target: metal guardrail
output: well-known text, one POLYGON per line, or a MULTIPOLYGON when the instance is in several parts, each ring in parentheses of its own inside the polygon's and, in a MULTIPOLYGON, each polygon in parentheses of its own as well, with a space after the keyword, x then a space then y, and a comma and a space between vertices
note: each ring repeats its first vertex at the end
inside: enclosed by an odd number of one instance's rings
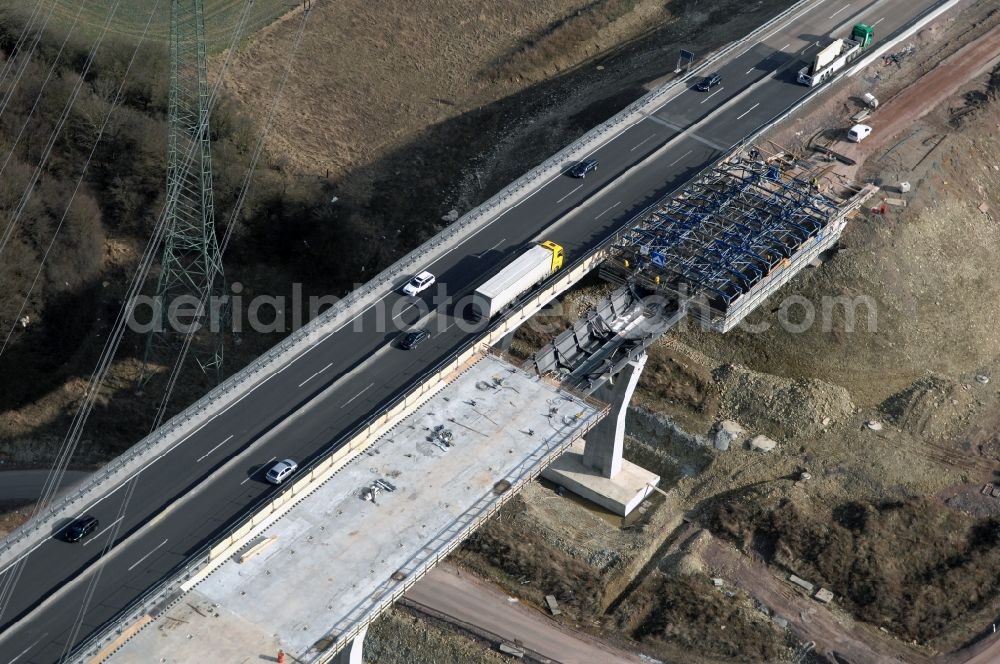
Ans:
MULTIPOLYGON (((115 635, 114 625, 134 622, 171 594, 179 584, 191 578, 210 562, 209 554, 219 541, 223 541, 247 526, 266 503, 279 501, 284 494, 292 489, 294 485, 285 485, 274 492, 260 497, 246 508, 245 513, 232 524, 220 530, 219 535, 192 554, 187 561, 179 564, 164 576, 164 580, 131 602, 115 617, 107 621, 93 632, 92 636, 75 649, 72 657, 83 660, 97 652, 115 635)), ((301 468, 300 473, 306 475, 349 440, 358 435, 406 399, 409 393, 403 392, 391 397, 357 425, 342 434, 301 468)), ((616 232, 588 254, 577 258, 564 267, 561 273, 571 271, 596 254, 604 251, 633 224, 682 189, 681 185, 631 218, 621 231, 616 232)), ((461 344, 444 358, 425 370, 410 385, 418 385, 453 362, 456 358, 476 345, 479 340, 471 339, 461 344)), ((483 336, 500 327, 509 319, 517 315, 517 310, 510 310, 490 323, 483 336)), ((541 289, 561 274, 557 273, 542 285, 541 289)), ((711 163, 700 171, 696 178, 712 167, 711 163)), ((753 134, 758 135, 770 125, 764 125, 753 134)))
POLYGON ((320 337, 348 321, 393 288, 399 279, 446 252, 519 199, 536 189, 548 177, 561 171, 567 161, 580 158, 621 131, 624 125, 639 121, 643 110, 661 101, 665 96, 782 20, 815 0, 801 0, 742 39, 714 52, 683 75, 650 92, 525 174, 428 241, 404 256, 371 280, 350 293, 322 315, 293 332, 246 367, 221 383, 196 402, 93 475, 87 483, 76 491, 62 496, 59 502, 0 542, 0 565, 14 547, 39 534, 54 518, 68 516, 77 504, 124 471, 155 456, 155 450, 189 432, 241 392, 248 392, 257 386, 265 375, 272 373, 276 364, 288 362, 320 337))
MULTIPOLYGON (((260 508, 269 503, 281 501, 284 495, 295 488, 295 484, 285 484, 274 492, 263 494, 247 507, 245 513, 220 530, 218 536, 192 553, 186 561, 180 563, 164 575, 164 580, 132 601, 115 617, 107 621, 94 631, 94 635, 74 649, 72 658, 85 658, 98 651, 109 638, 112 626, 121 623, 125 619, 135 620, 172 593, 175 586, 191 578, 210 562, 210 551, 221 541, 247 526, 254 518, 260 508)), ((301 467, 299 475, 306 476, 344 443, 359 434, 407 398, 408 392, 402 392, 392 397, 358 424, 343 433, 312 459, 301 467)), ((475 343, 470 341, 421 373, 415 383, 419 384, 447 366, 475 343)))
MULTIPOLYGON (((92 636, 75 649, 72 656, 79 661, 96 652, 103 642, 110 640, 108 635, 113 625, 136 620, 158 602, 163 601, 171 592, 171 588, 192 577, 209 563, 208 553, 215 545, 206 544, 167 574, 162 582, 134 600, 116 616, 94 631, 92 636)), ((728 158, 736 152, 744 149, 766 131, 779 123, 813 99, 816 94, 868 65, 875 58, 867 57, 851 69, 843 71, 826 83, 810 90, 807 94, 787 107, 768 122, 762 124, 730 150, 722 159, 728 158)), ((391 397, 384 405, 349 432, 341 436, 304 468, 308 470, 323 462, 326 456, 336 451, 342 443, 355 436, 407 398, 406 392, 391 397)), ((594 255, 605 251, 625 233, 629 227, 681 190, 684 185, 680 185, 635 215, 617 231, 593 249, 588 255, 579 257, 565 266, 564 271, 572 270, 594 255)), ((439 371, 478 342, 473 340, 463 344, 446 358, 440 361, 421 375, 422 379, 439 371)), ((267 501, 258 500, 246 514, 234 525, 225 529, 224 533, 231 534, 243 527, 253 518, 255 509, 267 501)), ((512 311, 497 319, 488 327, 487 331, 496 329, 517 313, 512 311)), ((812 0, 803 0, 770 22, 774 23, 812 0)), ((271 350, 290 348, 301 340, 292 341, 286 340, 271 350)), ((705 174, 719 159, 702 169, 684 184, 705 174)), ((924 14, 916 20, 934 18, 941 13, 935 11, 932 15, 924 14)), ((395 265, 372 280, 378 280, 391 271, 395 265)), ((419 249, 400 260, 397 265, 416 253, 419 249)), ((745 43, 763 27, 740 42, 745 43)), ((701 64, 706 65, 714 60, 709 59, 701 64)), ((220 535, 216 541, 224 539, 225 535, 220 535)), ((733 49, 729 48, 722 51, 730 53, 733 49)), ((906 37, 897 37, 894 42, 906 37)), ((660 90, 670 87, 669 83, 660 90)), ((546 284, 557 277, 553 276, 546 284)), ((495 199, 490 199, 484 206, 495 199)))
MULTIPOLYGON (((192 578, 212 561, 210 553, 219 543, 248 527, 267 503, 285 503, 287 494, 296 490, 297 484, 285 484, 274 492, 260 496, 248 507, 246 512, 220 531, 219 535, 204 545, 164 575, 163 580, 132 601, 115 616, 93 631, 92 636, 73 649, 70 660, 84 661, 93 656, 125 630, 113 630, 114 625, 131 624, 157 607, 158 612, 167 609, 167 605, 158 606, 174 594, 182 583, 192 578)), ((410 395, 411 391, 402 391, 386 401, 361 422, 339 436, 315 457, 303 465, 299 472, 302 477, 308 476, 348 441, 362 434, 365 430, 405 401, 410 395)), ((473 349, 479 343, 479 339, 470 339, 457 346, 449 355, 421 373, 413 384, 422 385, 431 377, 447 368, 463 355, 473 349)), ((509 318, 516 315, 517 311, 511 311, 505 316, 501 316, 488 326, 487 330, 492 331, 502 327, 509 318)), ((597 408, 598 404, 586 395, 576 395, 582 400, 597 408)), ((453 546, 438 557, 442 557, 452 550, 453 546)), ((493 509, 483 518, 493 515, 493 509)))
MULTIPOLYGON (((224 381, 194 404, 97 473, 88 485, 62 499, 61 504, 0 542, 1 551, 25 539, 68 508, 184 427, 189 426, 224 397, 231 397, 237 388, 249 389, 256 386, 259 374, 283 356, 290 360, 311 341, 368 305, 374 295, 380 296, 394 285, 398 278, 413 271, 413 266, 424 264, 430 255, 458 242, 487 216, 496 214, 503 206, 524 193, 529 183, 536 183, 551 170, 561 170, 562 163, 584 152, 643 109, 717 62, 814 0, 802 0, 742 39, 714 53, 680 77, 645 95, 612 118, 560 151, 470 212, 430 240, 405 256, 364 285, 352 292, 328 311, 291 334, 242 370, 224 381)), ((215 545, 206 544, 164 576, 164 580, 130 603, 118 614, 93 632, 93 636, 74 649, 74 657, 84 657, 107 639, 112 625, 120 623, 141 607, 140 615, 157 599, 169 594, 170 587, 190 578, 209 562, 208 554, 215 545)), ((341 446, 405 400, 408 394, 404 392, 392 397, 366 418, 316 455, 302 470, 310 471, 341 446)), ((610 247, 633 224, 682 189, 681 184, 635 215, 617 231, 587 254, 576 258, 565 266, 562 273, 569 271, 610 247)), ((768 122, 761 125, 732 149, 729 154, 744 148, 762 133, 812 98, 814 93, 842 78, 842 73, 827 84, 816 88, 768 122)), ((269 500, 258 499, 235 524, 222 530, 216 541, 220 541, 246 525, 261 505, 274 499, 275 494, 269 494, 269 500)), ((440 370, 478 342, 471 340, 425 371, 411 385, 418 384, 440 370)), ((512 311, 495 320, 486 328, 486 332, 497 328, 517 313, 512 311)), ((693 177, 699 177, 712 167, 710 163, 693 177)))

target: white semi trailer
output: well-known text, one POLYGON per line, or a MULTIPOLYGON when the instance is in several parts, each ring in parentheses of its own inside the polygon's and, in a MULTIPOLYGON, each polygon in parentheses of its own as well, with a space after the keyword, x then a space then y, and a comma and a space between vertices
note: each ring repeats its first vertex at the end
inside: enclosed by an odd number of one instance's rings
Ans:
POLYGON ((472 297, 472 308, 474 316, 478 318, 490 318, 508 306, 520 296, 562 267, 564 255, 563 247, 551 241, 545 241, 526 250, 498 273, 476 289, 472 297))
POLYGON ((800 70, 797 78, 799 83, 812 87, 826 81, 864 52, 874 39, 874 29, 870 26, 861 23, 854 25, 850 39, 838 39, 817 53, 812 64, 800 70))

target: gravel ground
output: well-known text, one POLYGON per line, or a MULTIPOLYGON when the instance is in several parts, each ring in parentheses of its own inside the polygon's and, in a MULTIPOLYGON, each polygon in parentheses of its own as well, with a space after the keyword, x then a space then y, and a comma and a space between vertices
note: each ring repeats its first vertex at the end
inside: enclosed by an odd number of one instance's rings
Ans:
POLYGON ((431 624, 427 621, 401 610, 393 609, 386 613, 369 628, 364 644, 365 661, 375 664, 489 664, 510 661, 506 656, 485 649, 477 642, 431 624))

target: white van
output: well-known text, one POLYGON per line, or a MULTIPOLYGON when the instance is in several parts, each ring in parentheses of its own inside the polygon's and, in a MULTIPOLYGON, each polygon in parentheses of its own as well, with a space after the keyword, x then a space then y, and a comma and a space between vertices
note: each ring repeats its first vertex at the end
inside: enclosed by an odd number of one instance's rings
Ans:
POLYGON ((861 142, 872 133, 872 127, 862 124, 856 124, 848 131, 848 140, 855 142, 861 142))

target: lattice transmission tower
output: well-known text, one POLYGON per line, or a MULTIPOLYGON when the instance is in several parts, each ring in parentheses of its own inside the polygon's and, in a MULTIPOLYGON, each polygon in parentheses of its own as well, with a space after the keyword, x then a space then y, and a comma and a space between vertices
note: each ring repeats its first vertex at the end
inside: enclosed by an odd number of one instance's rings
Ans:
MULTIPOLYGON (((140 387, 150 380, 155 365, 172 361, 183 345, 184 334, 170 318, 170 305, 183 296, 189 302, 205 301, 205 307, 190 348, 200 368, 217 381, 221 379, 224 332, 229 317, 228 307, 217 306, 224 301, 225 283, 221 255, 215 230, 209 115, 210 96, 207 82, 206 49, 202 0, 171 0, 171 11, 166 200, 164 248, 157 288, 156 324, 148 335, 140 387)), ((196 306, 186 305, 187 310, 194 310, 196 306)))

